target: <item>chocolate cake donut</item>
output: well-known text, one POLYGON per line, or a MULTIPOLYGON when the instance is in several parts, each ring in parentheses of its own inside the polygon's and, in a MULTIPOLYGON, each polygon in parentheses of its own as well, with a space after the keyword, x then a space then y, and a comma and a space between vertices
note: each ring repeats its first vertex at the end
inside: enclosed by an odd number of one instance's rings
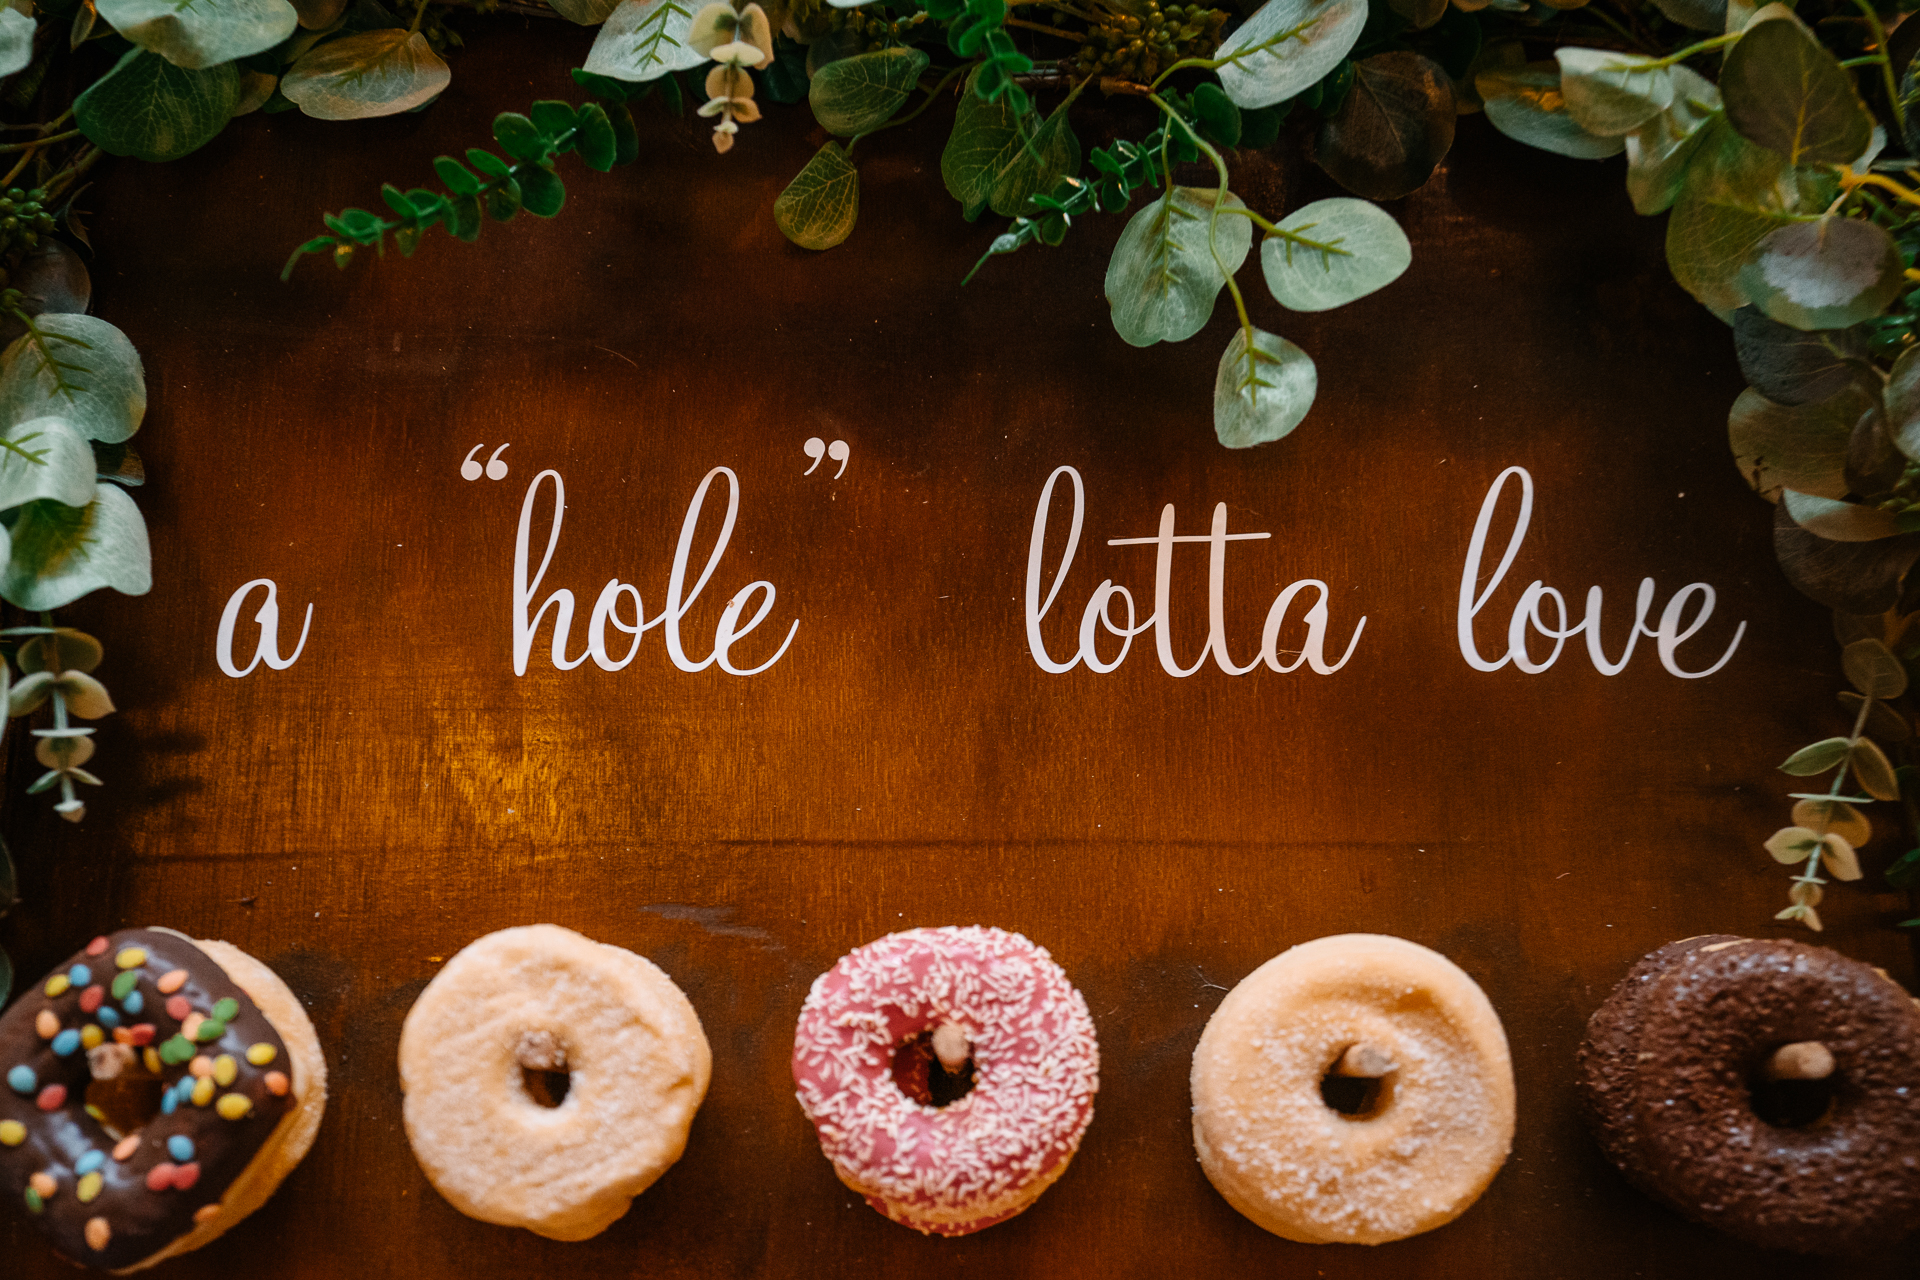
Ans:
POLYGON ((1826 949, 1794 942, 1705 935, 1665 945, 1638 961, 1592 1017, 1578 1056, 1578 1086, 1589 1127, 1605 1153, 1634 1185, 1688 1217, 1757 1245, 1806 1253, 1846 1255, 1894 1245, 1920 1225, 1920 1006, 1882 972, 1826 949), (1783 1113, 1769 1095, 1783 1079, 1803 1082, 1802 1114, 1783 1113))

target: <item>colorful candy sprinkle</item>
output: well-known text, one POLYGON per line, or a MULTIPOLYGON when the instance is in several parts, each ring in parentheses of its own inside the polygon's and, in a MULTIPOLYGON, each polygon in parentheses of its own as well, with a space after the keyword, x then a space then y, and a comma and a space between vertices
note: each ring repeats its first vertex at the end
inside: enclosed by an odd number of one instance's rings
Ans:
POLYGON ((101 1026, 110 1029, 117 1027, 120 1020, 119 1012, 110 1007, 105 1007, 98 1010, 95 1015, 101 1026))
POLYGON ((11 1147, 19 1146, 25 1141, 27 1134, 26 1127, 20 1122, 13 1120, 0 1121, 0 1145, 11 1147))
POLYGON ((161 993, 170 995, 178 991, 184 985, 189 975, 185 969, 176 969, 169 972, 156 981, 156 986, 161 993))
POLYGON ((44 1112, 52 1112, 58 1110, 65 1105, 67 1098, 67 1087, 62 1084, 52 1084, 41 1090, 36 1100, 37 1107, 44 1112))
POLYGON ((49 998, 56 998, 62 995, 67 991, 71 984, 67 976, 63 974, 58 974, 48 979, 43 989, 45 995, 49 998))
POLYGON ((210 1078, 202 1078, 195 1083, 190 1096, 193 1103, 197 1106, 205 1107, 213 1098, 215 1091, 215 1086, 210 1078))
POLYGON ((194 1212, 193 1219, 195 1224, 202 1225, 218 1215, 221 1208, 218 1202, 204 1205, 194 1212))
POLYGON ((175 995, 169 998, 165 1006, 166 1015, 176 1021, 185 1021, 193 1012, 190 1001, 184 996, 175 995))
POLYGON ((106 1037, 105 1032, 97 1025, 89 1024, 81 1030, 80 1036, 82 1045, 85 1049, 90 1050, 97 1047, 105 1041, 106 1037))
POLYGON ((125 1163, 137 1150, 140 1143, 140 1136, 136 1133, 125 1137, 113 1148, 112 1157, 116 1162, 125 1163))
POLYGON ((239 1093, 230 1093, 221 1097, 216 1105, 216 1110, 221 1117, 230 1121, 237 1121, 245 1118, 252 1110, 252 1102, 246 1095, 239 1093))
POLYGON ((56 1056, 65 1057, 76 1051, 80 1045, 80 1034, 78 1030, 70 1028, 59 1032, 53 1038, 50 1048, 56 1056))
POLYGON ((177 1134, 170 1137, 167 1142, 167 1149, 169 1154, 175 1161, 183 1163, 192 1161, 195 1151, 195 1145, 191 1138, 177 1134))
POLYGON ((36 1015, 35 1026, 37 1034, 43 1039, 52 1040, 59 1032, 61 1027, 60 1018, 49 1009, 43 1009, 36 1015))
POLYGON ((84 1237, 89 1247, 97 1252, 105 1250, 111 1242, 112 1234, 110 1225, 105 1217, 95 1217, 88 1220, 84 1229, 84 1237))
POLYGON ((88 1103, 83 1105, 83 1109, 85 1113, 97 1122, 104 1124, 106 1118, 104 1112, 98 1107, 92 1104, 88 1103))
POLYGON ((201 1171, 200 1166, 196 1163, 187 1163, 177 1167, 173 1174, 172 1183, 174 1190, 185 1191, 189 1190, 198 1182, 201 1171))
POLYGON ((188 1039, 197 1041, 200 1037, 199 1033, 208 1019, 198 1012, 190 1012, 184 1020, 180 1033, 188 1039))
POLYGON ((180 1035, 175 1035, 162 1044, 159 1049, 159 1060, 168 1065, 177 1065, 187 1061, 194 1056, 195 1051, 192 1042, 180 1035))
MULTIPOLYGON (((144 1066, 150 1075, 161 1075, 163 1060, 155 1048, 146 1046, 143 1050, 142 1059, 144 1066)), ((135 1028, 136 1035, 139 1029, 135 1028)))
POLYGON ((104 1180, 102 1175, 96 1171, 86 1175, 79 1180, 76 1189, 76 1196, 81 1203, 90 1203, 99 1195, 102 1189, 104 1180))
POLYGON ((144 948, 136 947, 123 948, 117 955, 115 963, 121 970, 129 970, 134 969, 144 964, 148 958, 148 954, 144 948))
POLYGON ((128 1030, 129 1043, 137 1047, 142 1047, 152 1044, 156 1034, 156 1028, 151 1024, 137 1024, 128 1030))
POLYGON ((121 1002, 122 1009, 128 1016, 136 1016, 144 1010, 144 999, 143 994, 136 990, 125 996, 121 1002))
POLYGON ((90 1150, 81 1156, 74 1164, 74 1170, 77 1175, 84 1175, 89 1174, 103 1167, 106 1162, 106 1155, 98 1150, 90 1150))
POLYGON ((104 1002, 106 993, 104 988, 96 984, 86 987, 80 996, 79 1003, 82 1013, 92 1014, 98 1010, 104 1002))
POLYGON ((163 1092, 160 1104, 160 1113, 165 1116, 171 1116, 177 1110, 180 1100, 176 1093, 169 1088, 163 1092))
POLYGON ((225 1022, 215 1018, 206 1018, 199 1023, 192 1037, 201 1043, 208 1043, 218 1039, 225 1034, 226 1028, 225 1022))
POLYGON ((210 1017, 223 1023, 230 1023, 238 1016, 239 1006, 237 999, 227 997, 216 1001, 210 1012, 210 1017))
POLYGON ((213 1072, 213 1062, 211 1058, 205 1055, 200 1055, 193 1058, 188 1065, 188 1071, 196 1080, 211 1076, 213 1072))
POLYGON ((168 1189, 172 1184, 175 1166, 169 1163, 163 1162, 152 1167, 146 1176, 145 1183, 149 1191, 158 1192, 168 1189))
POLYGON ((264 1067, 272 1063, 277 1056, 277 1048, 271 1044, 262 1042, 251 1045, 246 1052, 247 1061, 254 1066, 264 1067))
POLYGON ((92 971, 88 966, 81 964, 75 964, 68 971, 66 976, 73 987, 84 987, 92 981, 92 971))
POLYGON ((131 971, 118 974, 114 979, 111 986, 111 991, 114 999, 123 1000, 136 988, 140 974, 131 971))
POLYGON ((29 1186, 45 1200, 50 1200, 57 1194, 58 1184, 54 1177, 48 1173, 41 1171, 31 1175, 29 1179, 29 1186))
POLYGON ((104 954, 109 949, 110 943, 109 939, 104 936, 99 936, 92 940, 86 948, 86 955, 96 957, 104 954))
POLYGON ((41 1196, 30 1187, 24 1191, 24 1202, 29 1212, 36 1215, 42 1212, 44 1208, 44 1202, 41 1196))
POLYGON ((276 1096, 284 1096, 288 1093, 290 1086, 290 1081, 284 1073, 275 1071, 267 1073, 264 1079, 264 1083, 269 1092, 276 1096))
POLYGON ((237 1078, 238 1070, 237 1060, 230 1055, 223 1054, 213 1062, 213 1077, 217 1085, 223 1088, 231 1086, 237 1078))
POLYGON ((8 1085, 16 1092, 24 1095, 32 1093, 38 1085, 37 1075, 30 1066, 18 1065, 9 1070, 6 1077, 8 1085))

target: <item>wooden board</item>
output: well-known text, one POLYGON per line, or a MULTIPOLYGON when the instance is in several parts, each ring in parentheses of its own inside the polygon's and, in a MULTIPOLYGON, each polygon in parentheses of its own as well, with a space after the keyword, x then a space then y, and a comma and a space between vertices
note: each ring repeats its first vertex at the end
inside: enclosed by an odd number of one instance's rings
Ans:
MULTIPOLYGON (((828 1275, 1161 1276, 1189 1270, 1346 1276, 1894 1275, 1899 1263, 1800 1266, 1695 1229, 1628 1190, 1578 1129, 1569 1080, 1583 1022, 1632 960, 1665 940, 1712 930, 1774 935, 1787 880, 1759 848, 1789 808, 1776 763, 1805 742, 1840 731, 1838 659, 1821 611, 1792 594, 1771 562, 1768 512, 1732 468, 1723 417, 1739 383, 1726 330, 1669 280, 1658 221, 1632 217, 1618 170, 1525 152, 1468 119, 1446 172, 1394 210, 1415 242, 1414 268, 1385 293, 1324 316, 1254 310, 1319 362, 1320 401, 1292 439, 1243 454, 1214 444, 1208 400, 1229 308, 1193 343, 1135 351, 1112 334, 1099 284, 1118 220, 1086 219, 1059 250, 1030 249, 957 286, 995 229, 958 221, 936 172, 942 112, 862 145, 863 224, 843 249, 814 256, 780 239, 769 204, 819 142, 783 111, 716 158, 700 124, 643 117, 644 163, 604 179, 573 167, 565 214, 339 273, 312 261, 285 287, 274 274, 320 213, 426 178, 430 157, 484 141, 492 113, 559 90, 589 41, 581 31, 500 19, 457 60, 454 88, 427 114, 343 128, 292 116, 249 119, 184 163, 112 165, 97 188, 96 307, 143 351, 154 405, 142 436, 157 587, 143 600, 90 599, 69 614, 104 639, 118 714, 103 724, 97 770, 110 781, 77 829, 10 789, 7 825, 26 897, 4 940, 33 974, 97 931, 155 922, 234 942, 274 964, 311 1006, 336 1091, 317 1148, 272 1202, 227 1239, 154 1274, 402 1277, 828 1275), (1486 987, 1512 1039, 1521 1105, 1514 1157, 1478 1207, 1442 1231, 1381 1249, 1295 1246, 1258 1231, 1213 1194, 1191 1154, 1186 1080, 1192 1046, 1226 988, 1288 945, 1343 930, 1397 933, 1446 952, 1486 987), (442 959, 487 930, 548 920, 651 956, 689 992, 715 1049, 714 1083, 684 1160, 599 1239, 567 1246, 460 1217, 424 1181, 405 1142, 394 1056, 402 1016, 442 959), (1025 1216, 964 1241, 930 1242, 885 1221, 838 1184, 791 1096, 791 1029, 807 984, 846 950, 900 927, 982 922, 1019 930, 1050 948, 1090 1001, 1104 1052, 1096 1120, 1070 1173, 1025 1216), (1328 666, 1367 623, 1339 671, 1167 674, 1147 631, 1112 673, 1042 671, 1029 647, 1025 591, 1037 500, 1060 467, 1085 484, 1084 534, 1041 636, 1055 662, 1072 654, 1086 600, 1108 578, 1153 611, 1156 547, 1112 540, 1206 534, 1221 503, 1231 532, 1272 536, 1224 544, 1220 620, 1230 661, 1253 662, 1273 598, 1303 578, 1326 583, 1328 666), (624 670, 555 669, 544 629, 514 674, 514 555, 522 501, 544 470, 565 481, 565 526, 537 594, 574 593, 569 659, 610 577, 662 611, 682 522, 703 476, 712 480, 685 579, 697 578, 726 507, 728 468, 740 490, 730 542, 682 625, 689 663, 708 656, 724 603, 753 581, 774 585, 768 620, 732 652, 764 673, 682 672, 654 627, 624 670), (1641 579, 1657 583, 1650 625, 1688 583, 1713 587, 1714 612, 1673 660, 1715 675, 1677 679, 1646 638, 1620 675, 1599 674, 1579 638, 1544 672, 1472 670, 1455 635, 1467 546, 1487 489, 1512 466, 1530 474, 1533 524, 1477 624, 1480 650, 1500 654, 1514 605, 1537 578, 1579 608, 1599 585, 1606 654, 1619 654, 1641 579), (244 584, 275 583, 285 655, 313 606, 298 661, 233 679, 216 660, 221 611, 244 584), (461 477, 503 445, 504 479, 461 477), (849 446, 810 472, 809 438, 849 446)), ((1900 837, 1884 823, 1864 883, 1829 897, 1827 943, 1913 980, 1895 897, 1872 888, 1900 837)), ((1208 545, 1174 546, 1166 612, 1172 660, 1191 666, 1208 645, 1208 545)), ((1272 214, 1331 191, 1317 173, 1249 160, 1241 192, 1272 214)), ((10 1276, 67 1275, 17 1220, 0 1230, 10 1276)), ((1058 563, 1072 510, 1067 477, 1056 484, 1042 574, 1058 563)), ((237 614, 235 662, 253 655, 260 588, 237 614)), ((546 480, 529 527, 537 563, 554 509, 546 480)), ((1513 479, 1483 567, 1491 572, 1519 499, 1513 479)))

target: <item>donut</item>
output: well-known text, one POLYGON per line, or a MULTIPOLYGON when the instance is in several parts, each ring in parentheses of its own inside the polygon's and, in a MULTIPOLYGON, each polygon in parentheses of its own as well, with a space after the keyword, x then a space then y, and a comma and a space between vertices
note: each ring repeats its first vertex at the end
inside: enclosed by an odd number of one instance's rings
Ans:
POLYGON ((326 1068, 313 1027, 297 999, 269 968, 226 942, 195 940, 166 929, 131 929, 96 938, 18 1000, 0 1019, 0 1185, 68 1261, 124 1273, 206 1245, 261 1205, 308 1151, 317 1132, 326 1099, 326 1068), (90 1085, 107 1081, 125 1097, 143 1089, 158 1111, 126 1122, 89 1101, 90 1085))
POLYGON ((521 1227, 551 1239, 570 1241, 596 1236, 628 1211, 632 1201, 679 1159, 711 1076, 711 1051, 692 1005, 670 978, 641 956, 551 924, 511 928, 483 936, 452 957, 424 990, 405 1018, 399 1048, 404 1124, 414 1153, 431 1184, 460 1212, 485 1222, 521 1227), (529 1090, 528 1072, 567 1074, 565 1095, 551 1107, 529 1090))
POLYGON ((955 1236, 978 1231, 1022 1212, 1065 1171, 1091 1119, 1100 1063, 1095 1031, 1084 1000, 1045 950, 1016 933, 978 926, 916 929, 890 935, 850 952, 814 982, 799 1015, 792 1061, 798 1099, 839 1179, 889 1219, 928 1234, 955 1236), (963 1095, 943 1106, 927 1078, 937 1057, 940 1072, 957 1078, 963 1095))
POLYGON ((1446 957, 1409 941, 1381 935, 1348 934, 1302 943, 1267 962, 1235 986, 1210 1018, 1194 1054, 1191 1077, 1194 1142, 1204 1173, 1233 1208, 1275 1235, 1303 1243, 1384 1243, 1432 1230, 1463 1214, 1489 1185, 1509 1154, 1515 1122, 1515 1095, 1508 1044, 1500 1021, 1480 987, 1446 957), (1333 1106, 1343 1087, 1350 1096, 1344 1109, 1333 1106), (1359 1089, 1327 1082, 1359 1081, 1359 1089))
POLYGON ((1920 1006, 1881 971, 1822 948, 1791 941, 1708 935, 1667 944, 1638 961, 1591 1018, 1577 1058, 1577 1086, 1587 1124, 1604 1153, 1635 1186, 1689 1218, 1760 1246, 1806 1253, 1847 1255, 1892 1246, 1920 1226, 1920 1006), (1762 1106, 1780 1079, 1795 1079, 1817 1105, 1799 1115, 1762 1106))

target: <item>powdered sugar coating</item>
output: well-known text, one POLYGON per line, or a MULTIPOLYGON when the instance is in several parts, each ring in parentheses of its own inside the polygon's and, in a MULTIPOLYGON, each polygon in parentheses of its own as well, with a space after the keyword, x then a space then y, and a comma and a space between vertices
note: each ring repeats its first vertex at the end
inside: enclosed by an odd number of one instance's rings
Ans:
POLYGON ((974 926, 912 930, 888 936, 848 954, 813 984, 799 1018, 792 1062, 798 1097, 840 1179, 888 1217, 926 1233, 961 1236, 1022 1212, 1064 1171, 1090 1122, 1100 1066, 1095 1031, 1084 1000, 1046 951, 1016 933, 974 926), (947 1021, 961 1027, 972 1046, 978 1082, 971 1092, 942 1109, 909 1099, 892 1078, 893 1052, 906 1041, 947 1021))

